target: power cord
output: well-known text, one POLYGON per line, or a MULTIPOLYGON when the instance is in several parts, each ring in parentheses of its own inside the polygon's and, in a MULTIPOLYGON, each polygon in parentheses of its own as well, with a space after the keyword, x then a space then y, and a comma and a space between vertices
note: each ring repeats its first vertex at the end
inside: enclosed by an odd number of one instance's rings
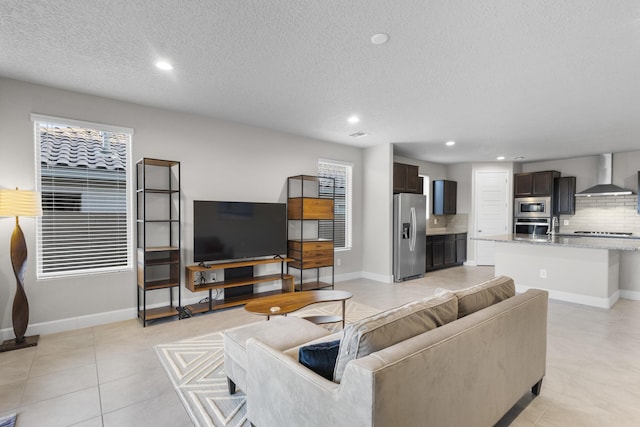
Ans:
POLYGON ((176 307, 176 311, 177 310, 179 314, 179 318, 182 319, 189 318, 193 316, 193 314, 190 309, 186 306, 180 306, 176 307))

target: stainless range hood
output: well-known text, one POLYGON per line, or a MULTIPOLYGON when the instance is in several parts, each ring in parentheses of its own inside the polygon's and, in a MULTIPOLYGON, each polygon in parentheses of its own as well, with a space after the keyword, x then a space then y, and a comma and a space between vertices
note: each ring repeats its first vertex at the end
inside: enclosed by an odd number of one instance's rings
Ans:
POLYGON ((610 153, 599 155, 598 164, 598 185, 591 187, 576 194, 576 196, 582 197, 601 196, 613 196, 630 195, 634 193, 631 191, 612 184, 612 154, 610 153))

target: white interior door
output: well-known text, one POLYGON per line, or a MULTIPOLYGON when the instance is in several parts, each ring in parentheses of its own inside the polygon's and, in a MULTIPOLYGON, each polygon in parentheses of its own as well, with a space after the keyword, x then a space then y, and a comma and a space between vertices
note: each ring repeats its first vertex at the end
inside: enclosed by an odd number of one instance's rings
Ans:
MULTIPOLYGON (((475 178, 475 196, 476 204, 475 233, 476 237, 507 234, 510 214, 509 209, 509 200, 511 192, 509 190, 509 173, 506 169, 502 171, 476 171, 475 178)), ((495 265, 495 242, 481 241, 475 240, 476 265, 495 265)))

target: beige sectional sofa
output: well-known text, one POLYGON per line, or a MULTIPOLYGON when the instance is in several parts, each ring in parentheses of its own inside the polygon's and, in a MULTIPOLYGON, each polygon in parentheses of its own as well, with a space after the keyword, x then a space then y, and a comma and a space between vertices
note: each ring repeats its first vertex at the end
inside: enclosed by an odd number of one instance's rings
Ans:
POLYGON ((324 378, 297 362, 298 346, 284 350, 275 348, 255 337, 247 337, 244 349, 246 353, 246 386, 248 418, 256 427, 285 426, 492 426, 529 390, 538 395, 545 371, 546 347, 547 292, 533 289, 516 296, 513 281, 507 277, 499 277, 478 286, 458 292, 444 292, 437 296, 403 306, 347 326, 344 333, 316 338, 313 342, 342 339, 333 381, 324 378))

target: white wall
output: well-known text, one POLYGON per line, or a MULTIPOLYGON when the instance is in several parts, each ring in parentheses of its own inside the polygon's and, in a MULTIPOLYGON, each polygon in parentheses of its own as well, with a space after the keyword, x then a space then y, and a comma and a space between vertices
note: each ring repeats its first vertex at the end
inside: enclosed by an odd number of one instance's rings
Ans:
MULTIPOLYGON (((317 175, 317 159, 322 158, 353 162, 354 220, 353 250, 339 253, 343 265, 336 268, 336 276, 362 272, 363 162, 363 149, 316 140, 204 117, 137 105, 105 98, 0 78, 0 144, 2 155, 0 162, 0 188, 35 189, 35 173, 33 127, 29 114, 34 113, 134 128, 132 152, 133 162, 144 156, 181 161, 183 224, 182 233, 183 263, 192 264, 192 203, 193 199, 286 202, 286 177, 301 174, 317 175)), ((136 302, 136 278, 133 270, 124 273, 39 281, 35 278, 35 219, 25 218, 21 221, 29 250, 29 258, 25 279, 30 308, 30 325, 113 312, 124 318, 132 316, 136 302)), ((15 285, 8 249, 14 221, 6 218, 0 220, 0 253, 0 329, 11 329, 11 309, 15 285)), ((201 297, 193 294, 183 289, 184 298, 201 297)), ((384 241, 381 252, 386 252, 389 245, 384 241)), ((376 239, 367 243, 376 246, 376 239)), ((77 326, 89 325, 80 321, 77 326)))
MULTIPOLYGON (((542 162, 523 163, 523 172, 529 172, 547 170, 556 170, 560 172, 562 176, 576 176, 576 191, 579 192, 592 186, 598 184, 598 164, 599 156, 588 156, 582 157, 542 162)), ((638 190, 637 173, 640 169, 640 151, 634 151, 632 152, 614 153, 612 157, 612 183, 635 192, 638 190)))
POLYGON ((637 193, 640 191, 638 187, 638 171, 640 171, 640 151, 616 153, 612 156, 613 183, 621 186, 624 188, 629 189, 637 193))
POLYGON ((364 277, 383 282, 390 282, 392 271, 392 212, 393 207, 392 188, 392 178, 393 148, 391 144, 382 144, 364 150, 363 167, 364 172, 363 179, 364 183, 363 230, 362 248, 364 277))
POLYGON ((576 191, 579 192, 597 184, 598 156, 583 157, 541 162, 524 163, 522 166, 522 173, 550 170, 555 170, 560 172, 562 176, 576 176, 576 191))

